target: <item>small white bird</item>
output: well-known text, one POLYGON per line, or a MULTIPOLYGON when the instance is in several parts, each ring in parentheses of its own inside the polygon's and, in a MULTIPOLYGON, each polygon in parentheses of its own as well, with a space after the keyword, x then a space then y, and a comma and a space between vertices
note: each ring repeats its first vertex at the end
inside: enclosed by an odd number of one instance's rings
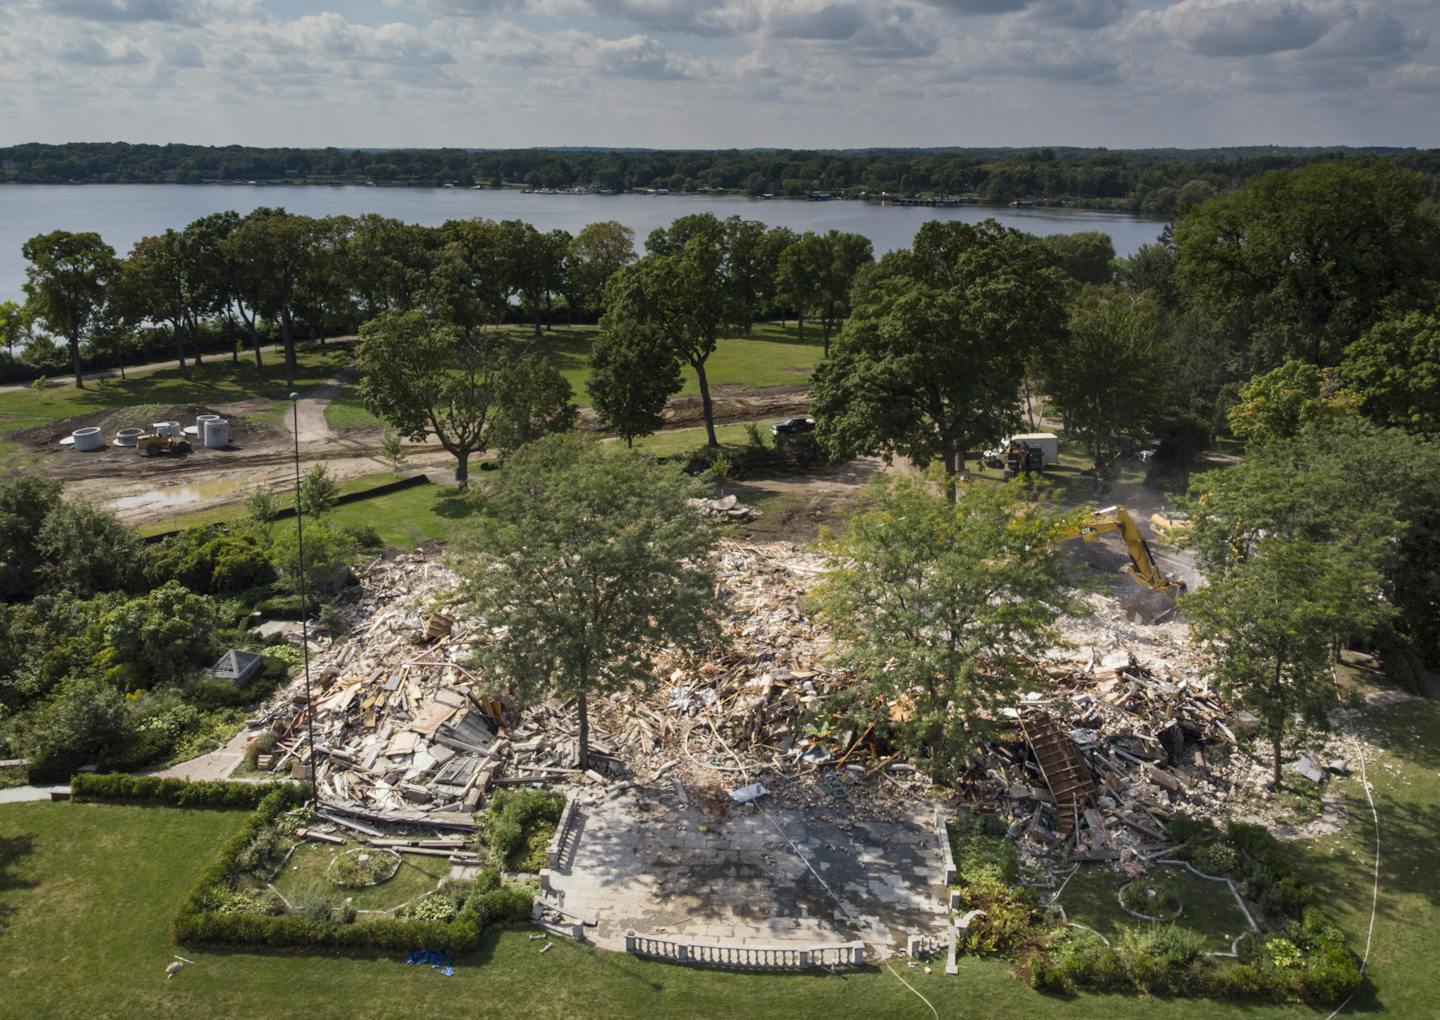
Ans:
POLYGON ((165 969, 167 980, 171 979, 183 969, 184 963, 177 960, 167 965, 165 969))

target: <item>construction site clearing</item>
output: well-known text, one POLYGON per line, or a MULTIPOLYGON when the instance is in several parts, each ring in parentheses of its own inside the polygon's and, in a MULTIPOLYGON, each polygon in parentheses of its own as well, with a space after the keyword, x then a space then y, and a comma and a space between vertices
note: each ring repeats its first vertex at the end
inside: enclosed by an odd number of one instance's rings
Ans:
MULTIPOLYGON (((1103 860, 1132 877, 1172 851, 1164 825, 1174 815, 1261 822, 1283 833, 1264 787, 1270 766, 1241 745, 1256 720, 1228 708, 1208 684, 1183 622, 1132 623, 1111 595, 1087 592, 1088 616, 1060 621, 1066 643, 1046 655, 1044 688, 1026 692, 1004 711, 1000 736, 975 748, 954 788, 944 789, 865 729, 828 715, 827 698, 850 680, 832 665, 833 644, 800 603, 826 566, 823 557, 791 545, 723 543, 714 552, 723 612, 721 638, 709 649, 667 649, 657 654, 653 686, 592 702, 590 768, 579 769, 578 720, 573 704, 514 705, 469 665, 473 643, 489 637, 481 623, 456 609, 457 580, 435 552, 388 554, 357 568, 358 582, 336 604, 348 627, 342 638, 316 641, 312 665, 314 715, 310 718, 302 679, 272 698, 249 722, 254 735, 274 734, 274 748, 258 760, 271 772, 316 778, 321 821, 302 834, 321 841, 358 837, 448 857, 457 868, 476 865, 474 815, 497 788, 538 785, 563 792, 569 803, 540 881, 539 917, 604 947, 622 949, 636 930, 758 945, 859 941, 873 957, 898 952, 909 935, 932 936, 949 923, 948 888, 954 881, 944 820, 965 812, 997 814, 1017 846, 1024 881, 1046 888, 1071 863, 1103 860), (307 729, 313 723, 316 761, 310 759, 307 729)), ((1289 768, 1319 785, 1362 752, 1353 735, 1331 734, 1289 768)), ((1337 798, 1326 797, 1326 815, 1313 824, 1336 825, 1337 798)))

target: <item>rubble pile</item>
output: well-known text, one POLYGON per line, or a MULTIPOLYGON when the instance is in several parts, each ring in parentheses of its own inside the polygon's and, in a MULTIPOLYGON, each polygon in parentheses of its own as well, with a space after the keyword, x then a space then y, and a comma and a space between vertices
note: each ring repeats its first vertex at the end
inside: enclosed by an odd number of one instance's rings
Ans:
POLYGON ((315 764, 321 795, 328 808, 349 818, 456 829, 474 828, 471 816, 493 784, 553 781, 580 775, 572 766, 578 756, 574 713, 548 704, 516 714, 503 703, 483 700, 480 679, 466 666, 475 625, 425 606, 454 588, 457 579, 434 559, 418 554, 375 560, 360 570, 361 594, 340 609, 350 628, 344 638, 321 650, 313 659, 315 763, 309 761, 308 718, 303 686, 296 685, 272 703, 257 721, 277 735, 274 770, 315 764))
MULTIPOLYGON (((378 559, 359 570, 361 585, 340 608, 350 631, 313 656, 317 771, 323 799, 351 820, 472 829, 472 814, 496 786, 599 784, 622 778, 671 785, 727 803, 735 790, 756 789, 784 803, 844 802, 883 814, 896 800, 929 795, 928 780, 866 730, 817 709, 849 679, 832 666, 829 636, 802 610, 802 599, 824 569, 823 557, 782 544, 750 545, 726 542, 715 551, 722 615, 720 638, 710 649, 670 649, 659 653, 652 690, 619 693, 593 703, 590 769, 578 770, 578 720, 573 705, 553 702, 521 709, 498 699, 468 662, 482 623, 442 611, 458 580, 433 557, 420 553, 378 559)), ((1246 753, 1232 753, 1237 737, 1224 707, 1205 682, 1180 623, 1148 627, 1131 623, 1105 597, 1091 595, 1091 616, 1065 622, 1068 644, 1051 652, 1046 690, 1030 693, 1007 713, 1017 724, 1009 737, 976 750, 956 794, 974 810, 1001 814, 1026 857, 1040 858, 1066 846, 1083 858, 1152 857, 1166 850, 1164 823, 1175 811, 1221 818, 1237 809, 1265 776, 1246 753)), ((297 681, 258 720, 277 735, 274 768, 309 767, 304 689, 297 681)))
MULTIPOLYGON (((807 783, 776 785, 782 779, 811 779, 821 767, 844 765, 850 751, 858 764, 864 732, 843 724, 833 732, 825 722, 812 720, 818 705, 847 681, 845 674, 827 664, 833 647, 825 631, 804 613, 799 602, 824 569, 823 557, 779 544, 751 545, 724 543, 715 554, 723 612, 720 636, 713 649, 699 656, 687 649, 668 649, 657 659, 657 686, 647 697, 615 696, 600 712, 622 755, 640 778, 667 776, 697 787, 742 787, 763 773, 770 790, 785 800, 803 800, 807 783)), ((891 777, 913 777, 914 767, 896 762, 891 777)), ((872 772, 855 763, 848 774, 872 772)))
POLYGON ((1045 695, 1034 693, 1008 715, 1024 723, 1021 739, 977 750, 963 792, 975 810, 997 811, 1011 820, 1010 835, 1036 853, 1048 853, 1073 831, 1077 859, 1118 858, 1127 847, 1145 858, 1169 849, 1163 825, 1176 810, 1223 817, 1233 784, 1227 772, 1235 737, 1224 721, 1225 710, 1214 694, 1198 679, 1173 680, 1128 659, 1124 665, 1053 664, 1050 669, 1056 689, 1045 695), (1047 721, 1087 767, 1089 794, 1076 808, 1077 818, 1066 818, 1066 790, 1057 790, 1056 777, 1047 775, 1033 738, 1036 719, 1047 721))

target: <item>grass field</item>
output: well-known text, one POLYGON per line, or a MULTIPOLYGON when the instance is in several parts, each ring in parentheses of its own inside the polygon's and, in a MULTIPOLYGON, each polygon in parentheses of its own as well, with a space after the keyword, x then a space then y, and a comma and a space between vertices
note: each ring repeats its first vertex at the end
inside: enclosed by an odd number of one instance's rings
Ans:
MULTIPOLYGON (((282 356, 269 355, 262 371, 244 357, 237 363, 213 355, 200 366, 190 365, 190 379, 181 378, 177 368, 167 368, 124 380, 109 378, 89 380, 83 390, 70 383, 48 386, 41 390, 26 389, 0 394, 0 454, 10 459, 25 455, 7 436, 11 432, 96 411, 137 406, 207 405, 259 398, 276 402, 268 411, 249 416, 277 422, 289 404, 282 356)), ((326 348, 307 346, 298 352, 295 388, 303 391, 324 382, 349 361, 348 349, 333 345, 326 348)))
MULTIPOLYGON (((174 952, 168 924, 197 870, 241 820, 238 813, 39 803, 0 806, 0 983, 6 989, 0 1014, 26 1018, 97 1017, 717 1017, 928 1018, 928 1009, 883 968, 839 976, 760 975, 702 971, 642 962, 561 941, 542 957, 523 930, 490 937, 478 953, 459 960, 454 978, 403 965, 398 959, 185 949, 194 964, 169 983, 162 972, 174 952)), ((1433 852, 1440 839, 1440 703, 1419 701, 1374 711, 1371 737, 1387 751, 1371 768, 1385 849, 1370 985, 1345 1015, 1427 1019, 1440 1001, 1440 972, 1431 961, 1440 927, 1440 888, 1433 852)), ((1015 980, 1004 963, 966 959, 958 977, 897 968, 947 1018, 1161 1020, 1323 1018, 1328 1011, 1274 1005, 1150 999, 1126 995, 1043 997, 1015 980)), ((1373 833, 1358 780, 1344 784, 1353 820, 1340 835, 1307 846, 1306 871, 1359 948, 1363 946, 1370 913, 1373 833)))
POLYGON ((447 859, 420 855, 403 855, 399 869, 391 879, 373 886, 356 889, 343 889, 330 883, 326 876, 326 871, 336 853, 348 849, 302 842, 295 850, 286 866, 273 881, 275 888, 290 901, 310 889, 320 889, 325 896, 337 901, 349 898, 356 910, 387 910, 397 907, 430 891, 449 874, 450 865, 447 859))
MULTIPOLYGON (((807 383, 823 352, 818 330, 807 330, 805 342, 799 341, 795 327, 771 323, 757 324, 750 337, 721 339, 707 363, 707 377, 713 394, 723 386, 751 389, 807 383)), ((597 327, 557 327, 535 342, 527 329, 507 329, 507 333, 518 343, 536 343, 554 362, 570 384, 580 407, 590 405, 587 389, 590 349, 598 333, 597 327)), ((376 427, 381 423, 362 407, 352 386, 342 391, 326 410, 326 419, 332 428, 376 427)), ((684 383, 679 396, 698 395, 698 378, 693 369, 686 365, 682 370, 684 383)))
MULTIPOLYGON (((456 521, 468 517, 472 510, 464 495, 450 485, 426 484, 335 507, 323 517, 327 524, 338 526, 371 526, 388 547, 410 548, 424 541, 447 538, 456 521)), ((243 517, 246 511, 241 501, 187 514, 177 515, 139 525, 136 530, 142 535, 152 535, 189 527, 228 522, 243 517)), ((354 478, 338 484, 341 494, 356 492, 392 481, 396 477, 388 472, 354 478)), ((277 500, 282 507, 293 504, 293 492, 277 493, 277 500)), ((293 519, 281 519, 272 528, 294 527, 293 519)))
MULTIPOLYGON (((1199 934, 1206 939, 1205 951, 1229 952, 1234 938, 1249 930, 1245 919, 1225 883, 1204 880, 1179 867, 1155 865, 1150 872, 1154 878, 1175 887, 1183 907, 1181 917, 1175 922, 1176 927, 1199 934)), ((1095 865, 1083 866, 1067 883, 1059 900, 1069 920, 1086 925, 1113 939, 1122 927, 1133 927, 1142 923, 1122 910, 1117 898, 1119 891, 1125 880, 1109 867, 1095 865)))

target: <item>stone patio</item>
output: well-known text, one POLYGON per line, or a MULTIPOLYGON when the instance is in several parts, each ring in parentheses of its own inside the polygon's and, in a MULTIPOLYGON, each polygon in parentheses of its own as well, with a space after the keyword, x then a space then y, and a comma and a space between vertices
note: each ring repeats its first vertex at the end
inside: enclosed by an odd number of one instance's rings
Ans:
POLYGON ((683 934, 701 940, 747 945, 808 944, 863 940, 873 952, 884 956, 904 947, 907 934, 941 932, 947 916, 939 839, 933 829, 933 808, 918 804, 900 820, 856 820, 825 814, 821 809, 693 803, 674 791, 634 790, 579 805, 558 869, 552 871, 550 903, 595 925, 586 936, 603 948, 623 949, 626 930, 649 934, 683 934), (821 882, 786 840, 787 836, 825 881, 821 882))

